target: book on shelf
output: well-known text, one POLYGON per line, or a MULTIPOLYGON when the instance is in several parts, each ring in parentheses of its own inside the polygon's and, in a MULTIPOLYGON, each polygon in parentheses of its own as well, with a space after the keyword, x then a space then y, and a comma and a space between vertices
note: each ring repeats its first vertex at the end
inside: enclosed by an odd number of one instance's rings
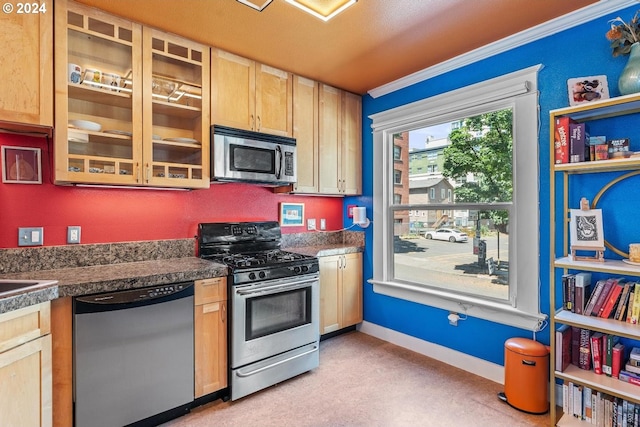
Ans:
POLYGON ((591 273, 583 272, 575 274, 574 279, 575 287, 574 296, 574 300, 573 305, 575 313, 580 314, 584 314, 586 304, 590 290, 591 286, 591 273))
POLYGON ((640 374, 640 367, 637 366, 632 364, 626 363, 624 369, 626 371, 631 372, 635 374, 640 374))
POLYGON ((578 368, 585 370, 591 370, 591 331, 587 329, 580 329, 580 338, 579 355, 579 359, 578 368))
POLYGON ((631 360, 640 362, 640 347, 632 347, 632 348, 629 355, 629 359, 631 360))
POLYGON ((577 418, 582 418, 582 408, 583 386, 578 384, 573 383, 573 416, 577 418))
POLYGON ((627 312, 625 317, 625 321, 630 324, 632 320, 632 312, 633 306, 635 299, 635 285, 633 290, 630 290, 629 297, 627 305, 627 312))
POLYGON ((640 318, 640 290, 635 290, 634 288, 634 297, 633 301, 631 314, 630 323, 635 324, 637 324, 640 318))
POLYGON ((607 280, 598 280, 596 283, 594 288, 589 298, 583 313, 585 315, 591 315, 594 309, 596 303, 603 291, 606 281, 607 280))
POLYGON ((571 289, 571 280, 570 280, 573 276, 573 274, 564 274, 562 277, 563 301, 563 309, 570 311, 574 311, 573 304, 574 294, 574 290, 571 289))
POLYGON ((608 376, 612 376, 613 354, 613 350, 614 346, 618 343, 620 339, 618 336, 610 334, 605 334, 603 337, 603 358, 602 367, 603 373, 608 376))
POLYGON ((602 312, 603 314, 604 307, 608 300, 611 293, 615 288, 616 283, 617 283, 616 279, 610 278, 605 280, 605 284, 603 290, 596 303, 591 314, 593 316, 602 317, 602 312))
POLYGON ((563 372, 571 362, 572 330, 569 325, 563 324, 556 331, 556 355, 555 364, 556 370, 563 372))
POLYGON ((587 126, 585 123, 569 123, 569 129, 570 133, 569 138, 569 162, 572 163, 584 162, 589 160, 589 136, 587 126))
POLYGON ((564 116, 562 117, 556 117, 555 120, 554 145, 554 163, 557 164, 569 163, 570 151, 569 143, 570 133, 570 123, 577 123, 569 117, 564 116))
POLYGON ((585 386, 583 386, 583 399, 582 397, 583 406, 582 415, 583 413, 582 419, 590 423, 592 419, 592 388, 585 386))
POLYGON ((608 296, 599 313, 599 317, 606 318, 611 317, 613 311, 617 305, 623 290, 624 286, 619 280, 611 279, 614 283, 608 296))
POLYGON ((629 371, 623 370, 621 370, 619 374, 619 380, 635 385, 639 385, 640 387, 640 375, 629 371))
POLYGON ((579 366, 580 350, 580 342, 581 328, 572 325, 571 340, 571 363, 576 366, 579 366))
MULTIPOLYGON (((602 364, 603 358, 602 359, 603 337, 604 335, 600 332, 595 332, 590 338, 591 346, 590 350, 591 354, 593 370, 595 374, 603 374, 602 364)), ((581 351, 583 350, 581 345, 581 351)))
POLYGON ((616 310, 614 314, 613 318, 620 321, 624 321, 629 297, 631 291, 634 287, 634 283, 630 282, 625 282, 616 310))
POLYGON ((619 373, 622 368, 624 358, 625 348, 624 344, 619 342, 614 345, 612 352, 612 371, 611 376, 618 379, 619 373))

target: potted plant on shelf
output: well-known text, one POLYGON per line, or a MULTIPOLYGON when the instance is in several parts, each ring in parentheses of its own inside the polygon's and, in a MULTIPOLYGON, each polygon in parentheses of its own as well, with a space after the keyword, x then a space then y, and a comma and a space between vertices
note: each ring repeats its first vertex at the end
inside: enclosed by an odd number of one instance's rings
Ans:
POLYGON ((618 89, 622 95, 640 92, 640 25, 638 11, 627 24, 620 16, 610 21, 612 27, 606 32, 606 37, 611 43, 612 53, 614 57, 622 55, 629 55, 628 60, 618 80, 618 89))

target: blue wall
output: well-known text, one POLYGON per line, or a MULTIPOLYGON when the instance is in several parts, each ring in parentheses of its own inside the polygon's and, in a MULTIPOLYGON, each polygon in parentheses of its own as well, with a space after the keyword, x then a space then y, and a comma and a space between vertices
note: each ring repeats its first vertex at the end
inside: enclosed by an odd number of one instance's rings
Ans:
MULTIPOLYGON (((540 293, 541 311, 549 315, 549 199, 549 110, 568 106, 567 79, 580 76, 607 75, 611 97, 619 96, 617 79, 628 57, 612 57, 608 40, 603 36, 610 26, 608 21, 619 15, 627 21, 636 13, 636 8, 629 8, 526 45, 375 99, 367 95, 363 97, 363 197, 346 198, 344 205, 355 204, 367 207, 368 218, 372 218, 373 149, 370 115, 538 64, 544 65, 539 74, 540 106, 539 156, 540 174, 540 293)), ((448 325, 447 313, 443 310, 373 293, 371 284, 364 283, 364 319, 369 322, 499 364, 504 364, 504 340, 518 336, 532 338, 532 332, 470 317, 455 328, 448 325)), ((364 281, 372 277, 373 232, 370 226, 366 231, 366 246, 364 256, 364 281)), ((535 337, 548 345, 550 335, 548 327, 535 337)), ((351 224, 345 213, 345 224, 351 224)))

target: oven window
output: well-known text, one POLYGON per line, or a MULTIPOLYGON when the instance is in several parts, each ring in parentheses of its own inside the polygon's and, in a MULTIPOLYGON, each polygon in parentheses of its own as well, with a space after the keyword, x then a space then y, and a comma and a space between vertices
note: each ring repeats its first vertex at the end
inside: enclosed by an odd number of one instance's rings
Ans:
POLYGON ((234 171, 243 171, 265 173, 275 173, 275 150, 231 144, 230 147, 230 168, 234 171))
POLYGON ((312 287, 299 289, 247 299, 247 315, 245 336, 246 341, 294 328, 303 325, 311 323, 311 299, 312 287))

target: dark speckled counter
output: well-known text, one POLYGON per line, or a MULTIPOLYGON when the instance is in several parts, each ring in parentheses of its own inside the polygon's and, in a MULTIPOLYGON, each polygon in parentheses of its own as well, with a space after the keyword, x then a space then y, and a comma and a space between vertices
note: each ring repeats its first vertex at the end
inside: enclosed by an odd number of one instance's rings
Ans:
POLYGON ((358 252, 363 252, 363 248, 356 246, 350 246, 343 244, 328 244, 324 245, 304 246, 285 248, 289 251, 305 255, 321 257, 324 256, 339 255, 358 252))
MULTIPOLYGON (((192 250, 188 251, 152 253, 156 259, 128 262, 124 262, 120 259, 114 259, 112 264, 100 261, 98 265, 89 265, 95 262, 95 258, 87 258, 78 263, 78 257, 74 258, 73 265, 66 265, 58 259, 54 264, 63 268, 55 268, 24 271, 15 271, 20 267, 12 265, 11 253, 0 254, 0 261, 3 262, 4 273, 0 275, 0 279, 23 280, 54 280, 59 283, 47 287, 34 290, 24 289, 21 293, 2 298, 0 293, 0 313, 55 299, 61 297, 74 296, 151 286, 216 277, 226 276, 228 271, 224 265, 195 257, 192 250), (170 255, 177 256, 171 259, 170 255)), ((21 249, 18 256, 24 257, 27 252, 21 249)), ((96 248, 78 248, 78 250, 85 249, 87 253, 96 248)), ((42 256, 36 252, 33 256, 42 256)), ((170 244, 176 246, 175 241, 170 244)), ((135 249, 133 243, 131 249, 135 249)), ((46 248, 50 252, 52 248, 46 248)))

